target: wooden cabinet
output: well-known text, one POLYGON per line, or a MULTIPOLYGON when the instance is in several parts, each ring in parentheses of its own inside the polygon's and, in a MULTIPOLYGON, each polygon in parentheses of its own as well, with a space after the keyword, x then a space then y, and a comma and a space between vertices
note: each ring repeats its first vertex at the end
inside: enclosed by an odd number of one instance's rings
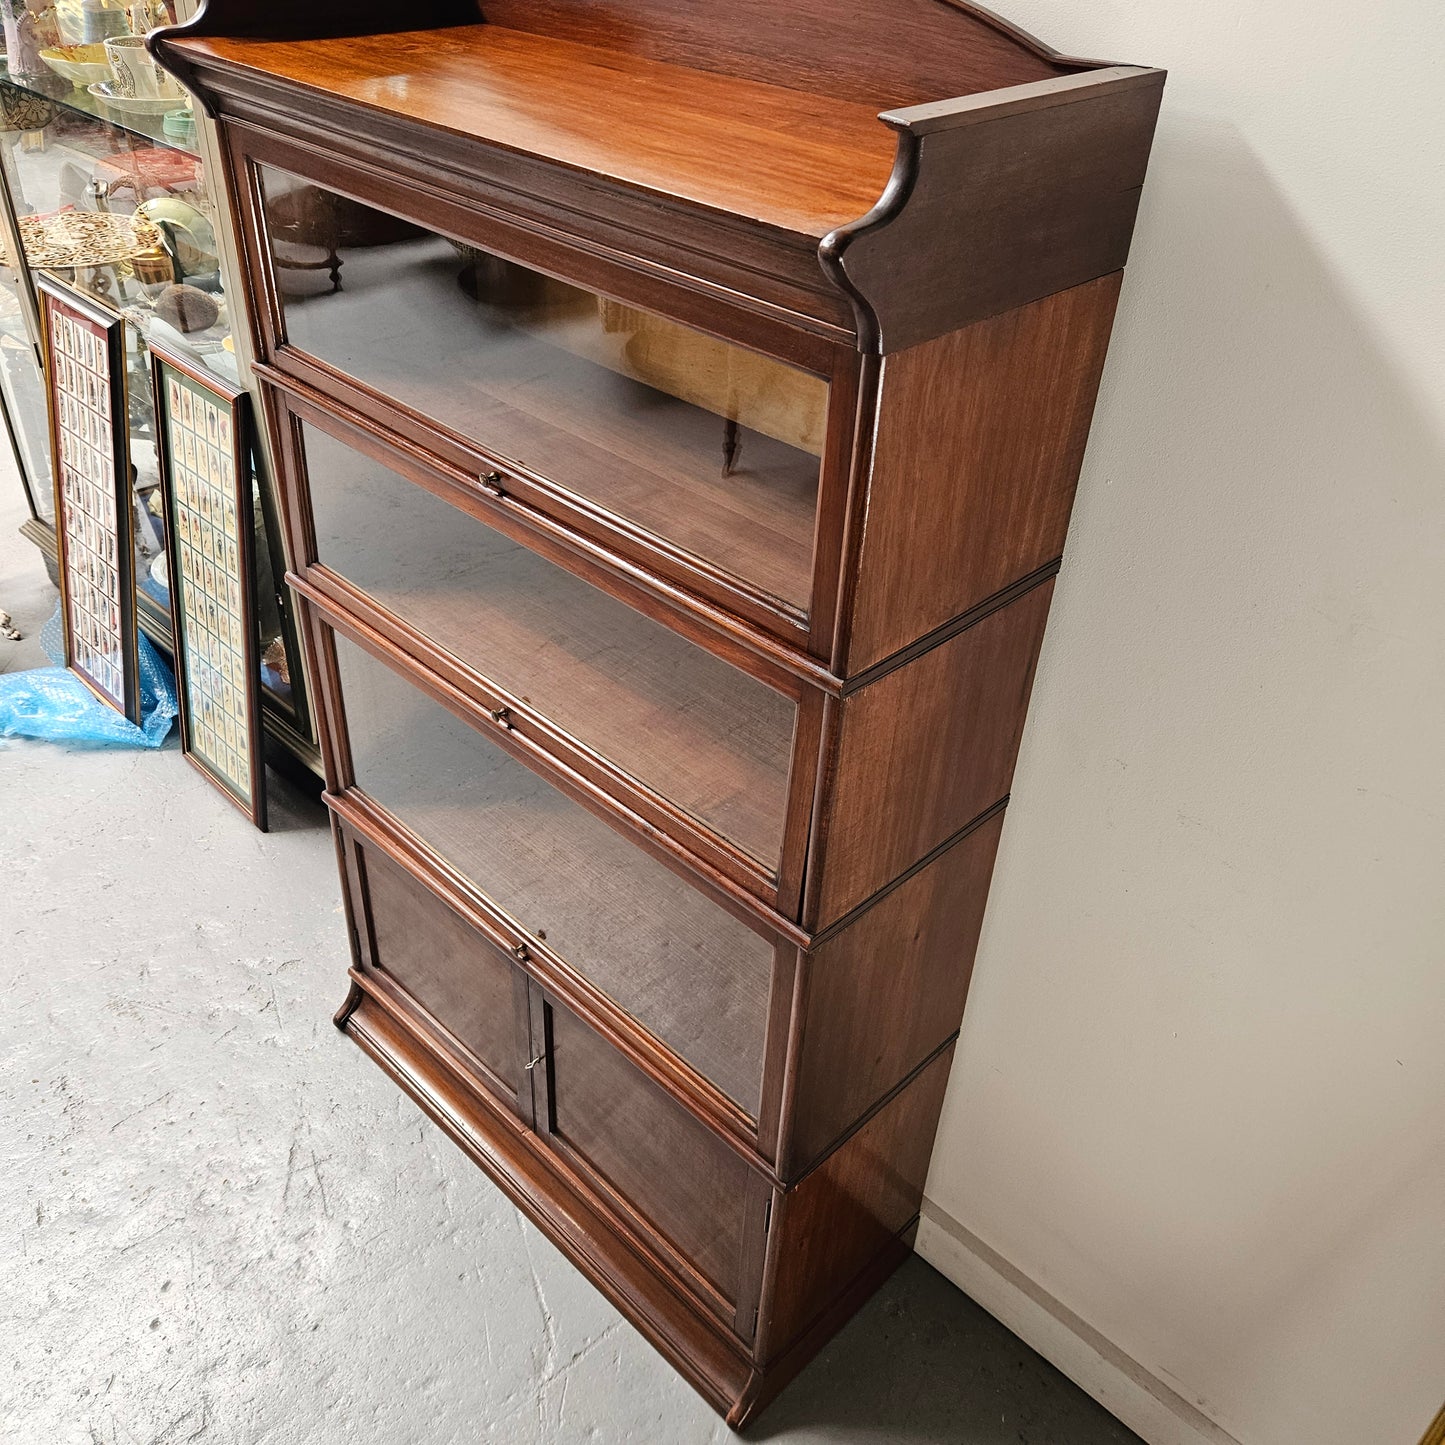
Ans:
POLYGON ((154 45, 217 117, 255 306, 255 353, 311 658, 352 943, 351 990, 337 1023, 421 1104, 735 1426, 752 1417, 909 1250, 1163 86, 1161 72, 1069 59, 956 0, 863 0, 845 7, 744 2, 720 12, 661 0, 565 5, 546 0, 421 0, 400 32, 381 5, 211 3, 154 45))

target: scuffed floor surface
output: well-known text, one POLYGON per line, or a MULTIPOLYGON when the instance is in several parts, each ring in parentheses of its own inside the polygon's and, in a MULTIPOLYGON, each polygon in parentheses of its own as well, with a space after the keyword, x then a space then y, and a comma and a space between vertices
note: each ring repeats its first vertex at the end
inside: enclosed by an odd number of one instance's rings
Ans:
MULTIPOLYGON (((729 1433, 615 1312, 329 1022, 344 993, 345 948, 334 857, 321 810, 273 780, 273 834, 260 836, 168 746, 158 754, 85 751, 0 739, 0 1442, 9 1445, 419 1445, 723 1442, 729 1433)), ((902 1441, 923 1445, 1127 1445, 1134 1437, 921 1262, 907 1265, 749 1434, 781 1442, 902 1441)), ((30 636, 0 645, 0 670, 41 663, 33 636, 55 603, 34 550, 16 535, 14 478, 0 472, 0 601, 30 636)))

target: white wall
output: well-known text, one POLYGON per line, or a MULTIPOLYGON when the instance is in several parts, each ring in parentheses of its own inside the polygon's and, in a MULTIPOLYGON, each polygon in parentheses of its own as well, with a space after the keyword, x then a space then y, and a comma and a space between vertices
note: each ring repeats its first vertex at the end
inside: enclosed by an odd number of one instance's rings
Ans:
POLYGON ((1445 1398, 1445 76, 1445 9, 1432 0, 1097 0, 996 0, 1015 21, 1071 52, 1162 65, 1172 71, 1139 228, 1023 749, 971 997, 929 1184, 929 1201, 1246 1445, 1414 1445, 1445 1398))

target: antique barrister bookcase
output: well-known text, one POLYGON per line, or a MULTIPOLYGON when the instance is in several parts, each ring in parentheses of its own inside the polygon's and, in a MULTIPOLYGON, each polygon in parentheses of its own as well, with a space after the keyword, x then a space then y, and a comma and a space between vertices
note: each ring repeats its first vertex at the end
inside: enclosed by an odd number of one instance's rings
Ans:
POLYGON ((910 1249, 1030 689, 1143 181, 1164 76, 1159 71, 1070 59, 956 0, 756 1, 707 8, 670 0, 417 0, 400 22, 389 5, 211 2, 196 21, 152 44, 219 119, 252 289, 259 375, 318 689, 328 786, 352 939, 351 989, 337 1021, 462 1146, 734 1426, 746 1422, 910 1249))

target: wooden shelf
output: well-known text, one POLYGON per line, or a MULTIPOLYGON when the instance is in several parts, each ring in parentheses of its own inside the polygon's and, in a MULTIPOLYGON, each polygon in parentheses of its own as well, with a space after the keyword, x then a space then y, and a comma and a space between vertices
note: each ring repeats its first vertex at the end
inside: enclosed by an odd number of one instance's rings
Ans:
POLYGON ((796 708, 795 703, 410 482, 314 426, 303 428, 319 560, 461 661, 765 864, 776 868, 780 852, 796 708))
POLYGON ((877 120, 879 107, 675 65, 552 37, 484 24, 405 33, 290 42, 224 38, 182 41, 183 51, 287 81, 330 97, 526 154, 815 240, 868 212, 883 193, 894 160, 895 136, 877 120))
POLYGON ((358 647, 336 638, 357 785, 507 913, 754 1117, 758 1108, 773 953, 771 944, 358 647))

